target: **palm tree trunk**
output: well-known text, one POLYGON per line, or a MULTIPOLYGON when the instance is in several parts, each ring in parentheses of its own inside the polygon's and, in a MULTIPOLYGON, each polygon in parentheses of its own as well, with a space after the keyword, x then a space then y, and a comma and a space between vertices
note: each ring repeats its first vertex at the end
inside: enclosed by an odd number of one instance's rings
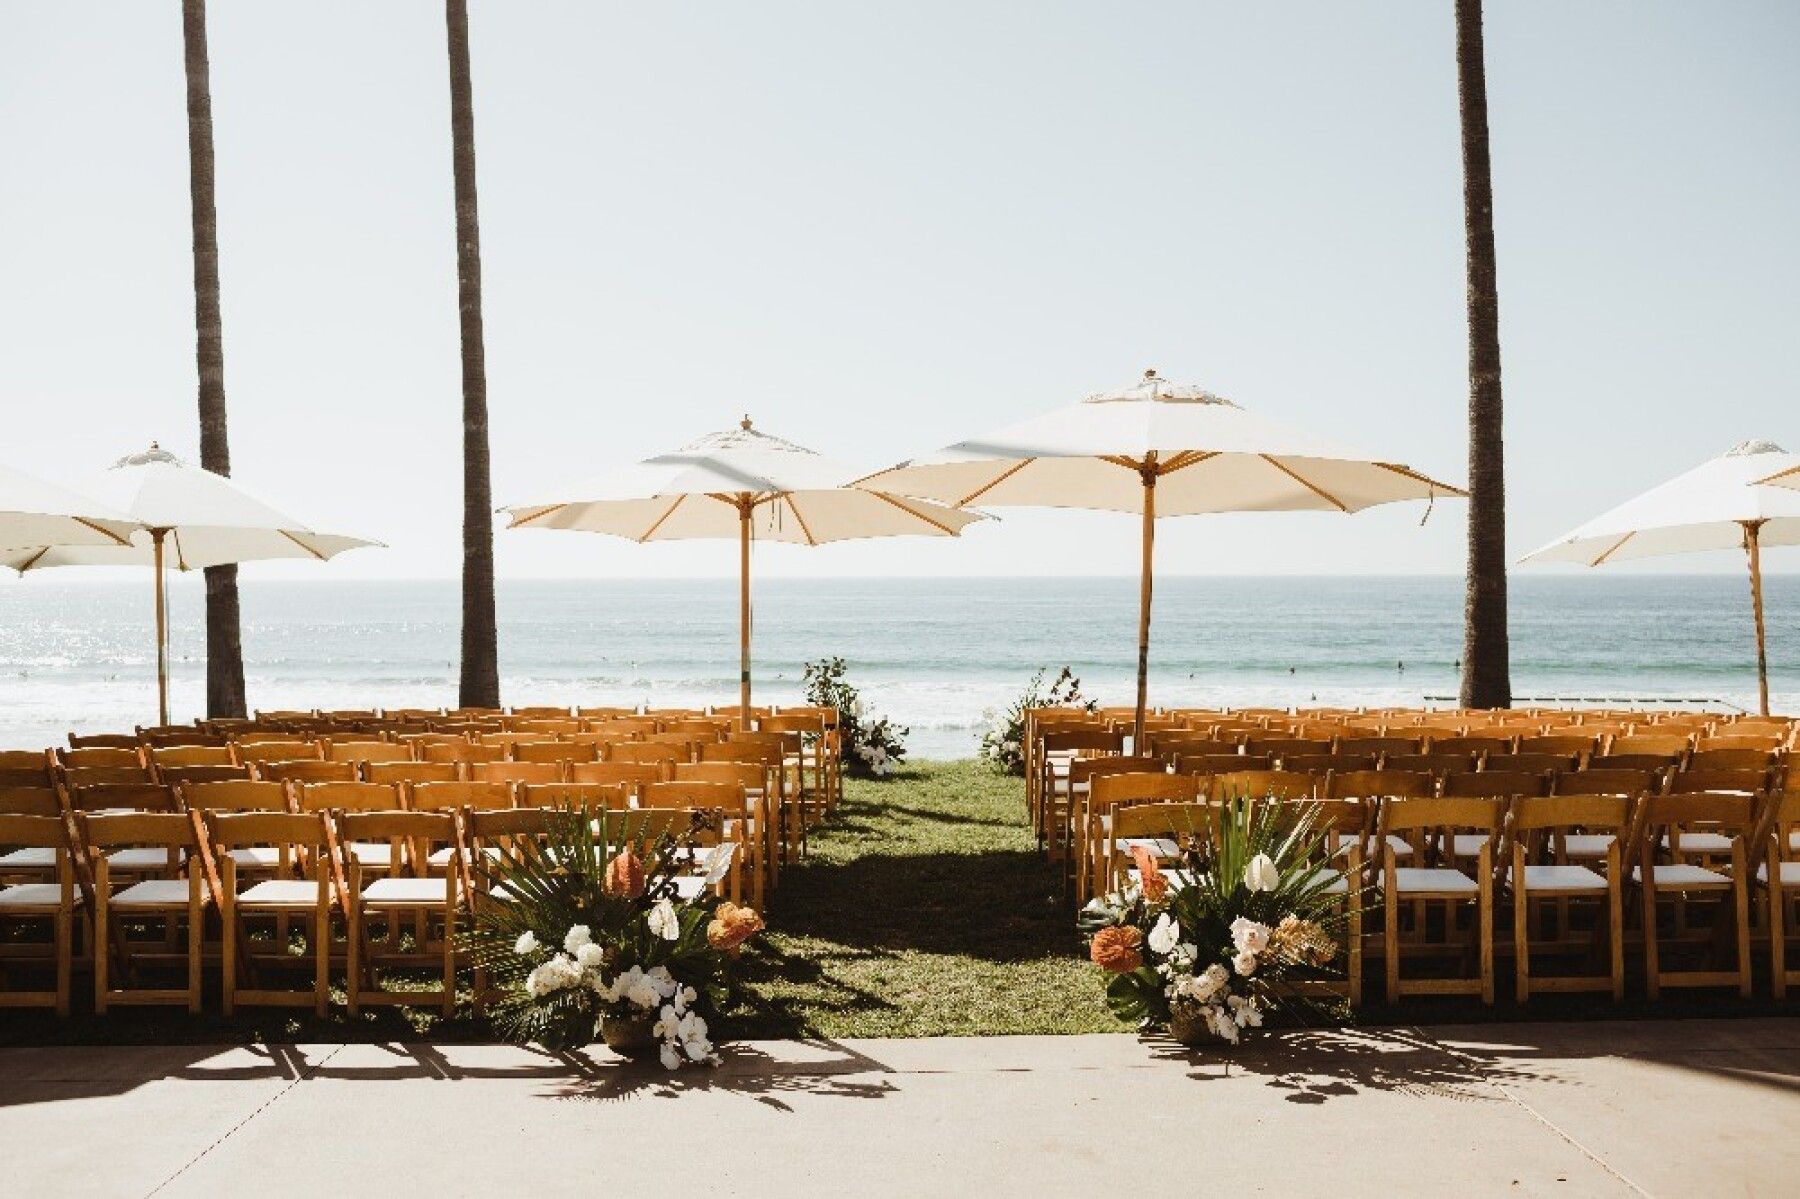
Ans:
MULTIPOLYGON (((205 0, 182 0, 187 98, 201 467, 226 476, 230 473, 223 357, 215 193, 214 155, 205 0)), ((207 713, 209 717, 243 717, 246 713, 237 568, 233 564, 206 569, 207 713)))
POLYGON ((461 665, 459 703, 465 707, 491 707, 499 704, 491 494, 474 135, 466 0, 446 0, 451 100, 463 401, 464 483, 461 665))
POLYGON ((1464 188, 1470 388, 1469 397, 1469 487, 1465 627, 1460 701, 1464 707, 1491 708, 1511 706, 1508 636, 1503 414, 1491 176, 1481 0, 1456 0, 1455 9, 1464 188))

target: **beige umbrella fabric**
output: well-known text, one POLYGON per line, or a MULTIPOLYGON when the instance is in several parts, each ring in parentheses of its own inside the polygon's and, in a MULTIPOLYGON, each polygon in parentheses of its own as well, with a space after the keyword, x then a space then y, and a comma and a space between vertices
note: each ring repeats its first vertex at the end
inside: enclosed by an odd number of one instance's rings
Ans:
POLYGON ((1347 513, 1385 502, 1464 496, 1462 490, 1325 438, 1254 415, 1230 401, 1198 387, 1170 383, 1151 370, 1135 385, 1107 392, 871 475, 857 484, 933 499, 954 505, 1067 507, 1137 513, 1143 518, 1135 736, 1142 745, 1146 701, 1155 519, 1160 516, 1225 512, 1318 510, 1347 513))
POLYGON ((134 519, 99 502, 12 468, 0 466, 0 550, 22 547, 31 548, 74 545, 126 546, 139 525, 134 519))
POLYGON ((740 552, 740 716, 747 721, 750 707, 750 570, 753 539, 815 545, 850 539, 904 535, 954 536, 984 515, 876 490, 847 488, 857 472, 800 446, 758 431, 746 417, 739 428, 710 434, 679 449, 558 489, 550 499, 502 508, 511 517, 509 528, 562 529, 603 533, 640 541, 736 537, 740 552))
POLYGON ((168 642, 165 571, 171 553, 176 569, 184 572, 215 565, 267 559, 306 558, 322 561, 346 550, 381 544, 359 538, 319 533, 245 491, 233 480, 189 464, 153 443, 148 451, 122 458, 96 482, 96 491, 112 500, 135 525, 126 544, 40 545, 0 550, 0 564, 22 572, 64 566, 122 565, 151 567, 154 571, 158 678, 159 721, 168 724, 168 642))
POLYGON ((1765 486, 1773 477, 1800 471, 1800 455, 1788 453, 1772 442, 1752 439, 1596 517, 1526 556, 1523 562, 1563 562, 1594 566, 1679 553, 1743 549, 1748 559, 1755 630, 1760 711, 1766 715, 1769 708, 1761 562, 1761 551, 1765 546, 1800 544, 1800 497, 1779 486, 1765 486))

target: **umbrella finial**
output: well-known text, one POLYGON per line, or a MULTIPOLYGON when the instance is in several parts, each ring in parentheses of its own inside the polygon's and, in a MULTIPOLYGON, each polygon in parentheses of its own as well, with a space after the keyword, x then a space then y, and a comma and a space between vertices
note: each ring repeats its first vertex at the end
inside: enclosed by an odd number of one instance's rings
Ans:
POLYGON ((1144 372, 1144 380, 1153 380, 1157 378, 1157 370, 1153 368, 1147 368, 1144 372))
POLYGON ((745 431, 750 431, 752 428, 752 421, 749 415, 745 414, 740 422, 740 428, 745 431))

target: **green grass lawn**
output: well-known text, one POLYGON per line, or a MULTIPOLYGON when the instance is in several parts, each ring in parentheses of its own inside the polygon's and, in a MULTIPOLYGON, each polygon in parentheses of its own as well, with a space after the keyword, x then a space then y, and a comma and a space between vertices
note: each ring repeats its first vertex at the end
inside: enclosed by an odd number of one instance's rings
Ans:
POLYGON ((768 913, 770 931, 760 952, 743 963, 749 1010, 734 1016, 742 1036, 910 1036, 1123 1031, 1104 1005, 1100 972, 1086 962, 1069 908, 1056 900, 1057 875, 1044 863, 1025 818, 1021 780, 998 776, 974 762, 920 763, 885 781, 848 781, 844 802, 829 823, 813 830, 807 860, 784 871, 768 913))

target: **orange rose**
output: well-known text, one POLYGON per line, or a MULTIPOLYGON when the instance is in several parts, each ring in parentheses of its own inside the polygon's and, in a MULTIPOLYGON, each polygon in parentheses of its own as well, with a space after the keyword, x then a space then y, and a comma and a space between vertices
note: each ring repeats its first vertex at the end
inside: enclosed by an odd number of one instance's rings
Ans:
POLYGON ((1122 974, 1137 970, 1143 963, 1138 947, 1142 942, 1142 935, 1137 928, 1126 926, 1111 926, 1099 930, 1093 937, 1090 948, 1092 962, 1112 972, 1122 974))
POLYGON ((707 927, 707 942, 715 949, 735 954, 741 945, 764 928, 764 921, 753 909, 728 902, 720 903, 707 927))
POLYGON ((634 899, 642 895, 646 887, 646 876, 643 864, 628 845, 609 862, 603 883, 603 890, 610 896, 634 899))
POLYGON ((1169 888, 1168 881, 1161 871, 1154 855, 1148 847, 1140 844, 1131 846, 1131 855, 1139 873, 1143 897, 1150 904, 1160 903, 1165 897, 1169 888))

